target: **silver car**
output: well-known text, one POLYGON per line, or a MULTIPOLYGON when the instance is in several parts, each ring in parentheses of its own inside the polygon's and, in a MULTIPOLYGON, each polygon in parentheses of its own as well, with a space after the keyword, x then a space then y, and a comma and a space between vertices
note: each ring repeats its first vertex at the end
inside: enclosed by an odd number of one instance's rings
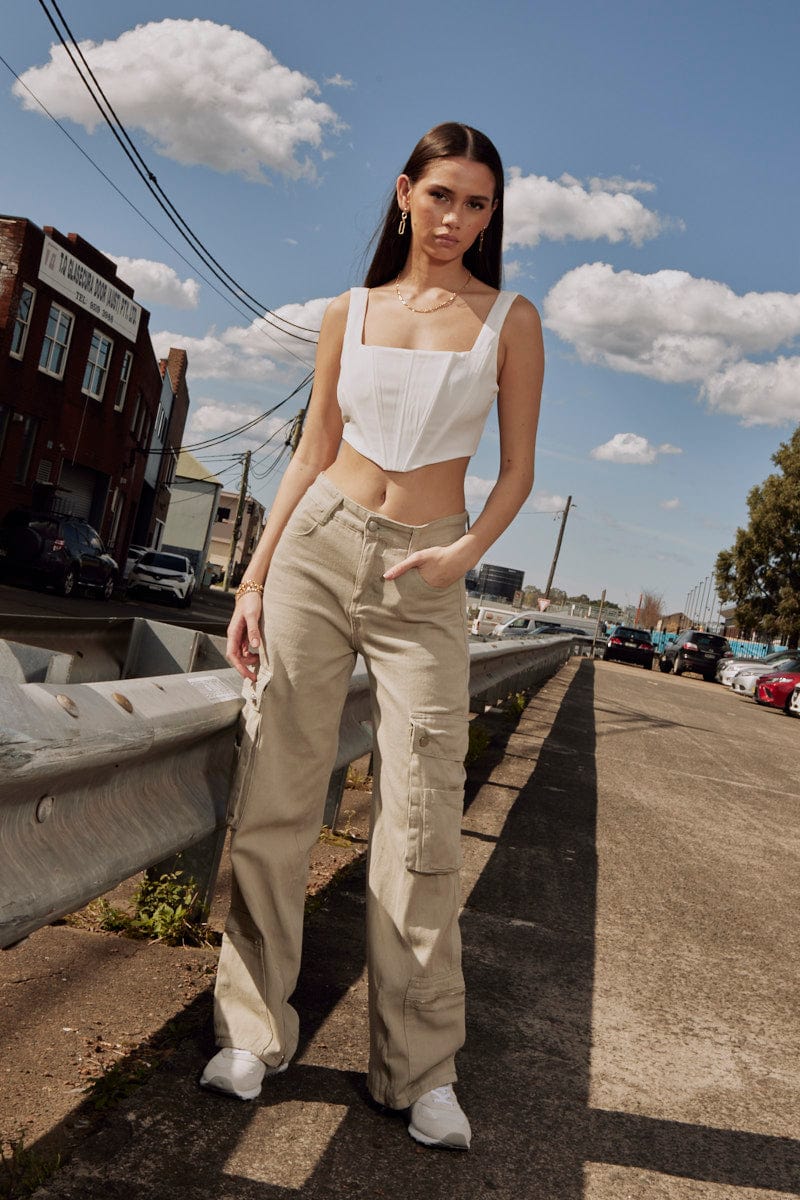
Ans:
POLYGON ((772 669, 772 665, 787 656, 787 652, 784 650, 774 652, 759 658, 754 657, 726 658, 721 659, 718 665, 716 675, 718 681, 726 686, 732 686, 734 678, 741 670, 745 670, 760 664, 764 666, 764 673, 772 669))
POLYGON ((765 660, 742 669, 733 678, 732 688, 736 695, 754 697, 757 681, 762 675, 786 671, 795 671, 800 670, 800 661, 796 654, 785 654, 765 666, 765 660))

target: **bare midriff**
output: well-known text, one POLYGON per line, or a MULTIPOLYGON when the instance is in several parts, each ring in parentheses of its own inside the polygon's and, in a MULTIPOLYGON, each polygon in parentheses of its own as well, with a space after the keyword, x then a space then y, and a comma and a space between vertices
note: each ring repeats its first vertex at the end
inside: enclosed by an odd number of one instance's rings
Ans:
POLYGON ((464 482, 469 459, 464 457, 431 464, 408 471, 386 471, 343 441, 336 459, 324 472, 327 479, 352 500, 373 512, 380 513, 392 520, 411 525, 423 525, 440 518, 462 513, 465 509, 464 482))

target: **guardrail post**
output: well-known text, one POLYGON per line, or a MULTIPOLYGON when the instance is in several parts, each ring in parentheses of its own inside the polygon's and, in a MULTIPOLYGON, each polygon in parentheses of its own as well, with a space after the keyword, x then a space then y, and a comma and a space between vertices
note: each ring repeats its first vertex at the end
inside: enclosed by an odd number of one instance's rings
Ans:
POLYGON ((348 765, 344 765, 333 772, 330 779, 324 810, 323 823, 333 832, 338 821, 348 773, 348 765))

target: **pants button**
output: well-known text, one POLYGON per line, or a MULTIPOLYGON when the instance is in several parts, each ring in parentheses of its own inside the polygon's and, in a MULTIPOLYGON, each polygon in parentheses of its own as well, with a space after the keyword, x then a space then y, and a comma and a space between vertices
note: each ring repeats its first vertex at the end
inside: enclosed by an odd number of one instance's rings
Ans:
POLYGON ((423 734, 419 737, 418 742, 419 746, 424 747, 428 745, 430 739, 429 739, 428 735, 423 734))
POLYGON ((375 532, 379 527, 379 523, 374 519, 370 519, 367 524, 367 529, 372 532, 375 532))

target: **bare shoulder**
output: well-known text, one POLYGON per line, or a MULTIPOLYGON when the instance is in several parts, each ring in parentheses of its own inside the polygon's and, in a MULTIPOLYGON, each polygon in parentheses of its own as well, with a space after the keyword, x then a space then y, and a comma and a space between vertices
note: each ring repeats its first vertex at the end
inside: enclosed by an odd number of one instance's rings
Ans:
POLYGON ((539 313, 535 305, 523 295, 517 294, 510 308, 505 321, 503 331, 506 336, 514 340, 521 338, 541 337, 541 321, 539 313))
POLYGON ((323 319, 323 326, 328 325, 333 329, 339 326, 343 329, 346 322, 349 310, 350 298, 350 292, 346 291, 332 299, 326 308, 323 319))

